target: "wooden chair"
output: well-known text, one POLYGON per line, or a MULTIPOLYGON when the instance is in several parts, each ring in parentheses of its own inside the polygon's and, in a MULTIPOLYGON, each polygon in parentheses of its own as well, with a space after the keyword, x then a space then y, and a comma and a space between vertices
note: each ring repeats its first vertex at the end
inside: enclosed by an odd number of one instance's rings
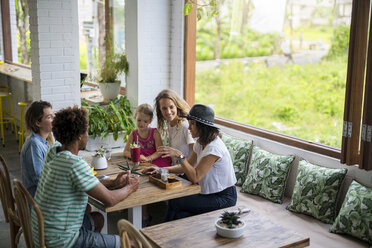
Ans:
POLYGON ((130 239, 134 242, 134 247, 139 248, 152 248, 152 247, 146 238, 128 221, 124 219, 120 219, 117 224, 119 232, 121 244, 121 248, 131 248, 130 239))
POLYGON ((1 201, 6 222, 10 224, 10 229, 11 247, 13 248, 17 247, 20 235, 22 231, 20 228, 20 224, 19 220, 16 215, 13 215, 10 213, 15 212, 14 198, 13 198, 8 169, 5 161, 0 154, 0 160, 2 167, 0 170, 0 187, 1 201))
POLYGON ((37 216, 38 222, 39 245, 41 248, 45 248, 44 231, 44 226, 43 217, 41 211, 39 207, 30 194, 20 181, 14 178, 13 182, 15 201, 17 208, 18 212, 18 216, 21 226, 23 230, 25 242, 28 248, 33 248, 34 246, 33 238, 32 233, 32 225, 31 214, 30 210, 29 205, 30 204, 34 210, 37 216))

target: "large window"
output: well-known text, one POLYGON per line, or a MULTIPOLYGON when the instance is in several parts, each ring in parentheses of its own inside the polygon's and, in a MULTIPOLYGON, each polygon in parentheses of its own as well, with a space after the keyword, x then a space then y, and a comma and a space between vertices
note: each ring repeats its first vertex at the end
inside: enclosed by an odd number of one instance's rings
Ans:
POLYGON ((94 81, 99 71, 105 60, 106 50, 112 47, 116 53, 125 52, 124 9, 124 0, 79 0, 79 35, 80 57, 80 67, 82 72, 85 72, 88 76, 88 80, 94 81))
POLYGON ((259 136, 314 152, 338 158, 340 162, 349 165, 359 164, 360 168, 372 170, 372 125, 371 110, 372 96, 371 92, 372 82, 371 70, 372 66, 372 36, 371 1, 331 1, 303 1, 287 0, 285 6, 282 1, 244 1, 219 1, 219 11, 215 11, 216 1, 208 1, 213 10, 210 23, 205 24, 206 29, 197 28, 196 19, 202 15, 196 13, 196 1, 187 0, 187 4, 195 6, 185 20, 185 99, 191 104, 197 101, 215 105, 217 115, 228 116, 224 118, 217 117, 217 123, 259 136), (250 35, 243 39, 235 37, 241 37, 247 24, 250 28, 250 35), (284 20, 269 21, 279 14, 283 15, 284 7, 284 20), (209 48, 196 52, 202 43, 208 44, 209 48), (201 62, 201 57, 207 57, 212 55, 213 59, 207 62, 201 62), (210 84, 206 95, 202 81, 210 84), (227 118, 244 119, 241 123, 227 118), (223 22, 223 18, 230 18, 230 22, 223 22), (234 58, 223 58, 226 53, 234 58), (208 42, 208 36, 213 36, 212 42, 208 42), (224 111, 222 103, 230 109, 224 111), (343 114, 342 126, 339 120, 343 114), (344 94, 344 104, 342 100, 342 90, 344 94), (310 55, 317 55, 313 60, 310 55), (269 79, 262 83, 262 78, 269 79), (305 122, 300 118, 308 118, 305 122), (253 116, 248 112, 253 110, 253 116))
POLYGON ((15 0, 16 23, 17 30, 16 35, 17 42, 12 44, 17 44, 17 57, 13 58, 13 62, 22 64, 27 65, 31 65, 31 59, 30 48, 31 50, 30 41, 29 16, 29 8, 27 0, 15 0))
POLYGON ((218 14, 213 16, 204 15, 197 23, 196 44, 195 102, 213 105, 217 116, 238 122, 244 123, 318 143, 341 149, 342 136, 349 39, 352 1, 290 1, 253 1, 249 0, 231 1, 220 1, 218 14))

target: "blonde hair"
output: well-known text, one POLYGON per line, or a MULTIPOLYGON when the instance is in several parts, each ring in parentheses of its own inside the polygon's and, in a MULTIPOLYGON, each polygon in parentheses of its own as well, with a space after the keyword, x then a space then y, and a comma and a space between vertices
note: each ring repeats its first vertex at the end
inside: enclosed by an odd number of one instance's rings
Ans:
POLYGON ((135 119, 138 113, 142 113, 146 115, 150 116, 151 121, 153 118, 153 110, 152 106, 146 103, 140 105, 136 108, 135 113, 134 117, 135 115, 135 119))
POLYGON ((165 98, 169 99, 173 101, 177 109, 177 125, 179 125, 185 118, 180 117, 180 115, 184 115, 183 116, 187 115, 190 109, 190 107, 185 100, 180 97, 175 91, 169 89, 165 89, 160 92, 155 99, 155 106, 157 118, 158 130, 159 130, 164 133, 165 129, 164 126, 165 120, 161 112, 160 105, 160 100, 165 98))

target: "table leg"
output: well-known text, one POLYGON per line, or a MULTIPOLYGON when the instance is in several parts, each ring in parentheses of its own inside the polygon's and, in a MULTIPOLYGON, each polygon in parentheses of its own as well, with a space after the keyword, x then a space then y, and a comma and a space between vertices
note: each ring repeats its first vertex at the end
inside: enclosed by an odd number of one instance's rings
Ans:
POLYGON ((134 227, 138 230, 142 228, 142 206, 135 206, 137 207, 129 208, 128 211, 128 219, 134 226, 134 227))

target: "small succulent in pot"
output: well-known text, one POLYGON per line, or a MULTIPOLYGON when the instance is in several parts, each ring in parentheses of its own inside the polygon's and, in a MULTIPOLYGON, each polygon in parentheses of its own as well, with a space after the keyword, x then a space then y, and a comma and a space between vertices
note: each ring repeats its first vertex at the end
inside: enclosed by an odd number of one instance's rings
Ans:
POLYGON ((102 146, 101 147, 95 150, 95 154, 92 156, 97 157, 105 157, 106 151, 102 146))
POLYGON ((240 216, 235 212, 231 212, 225 211, 225 212, 221 214, 220 219, 221 222, 226 225, 226 227, 230 229, 234 228, 238 226, 243 223, 239 220, 240 216))
POLYGON ((221 214, 220 219, 216 220, 215 225, 218 236, 219 235, 226 238, 238 238, 243 235, 246 224, 244 221, 239 220, 240 216, 239 212, 231 212, 225 211, 225 212, 221 214))

